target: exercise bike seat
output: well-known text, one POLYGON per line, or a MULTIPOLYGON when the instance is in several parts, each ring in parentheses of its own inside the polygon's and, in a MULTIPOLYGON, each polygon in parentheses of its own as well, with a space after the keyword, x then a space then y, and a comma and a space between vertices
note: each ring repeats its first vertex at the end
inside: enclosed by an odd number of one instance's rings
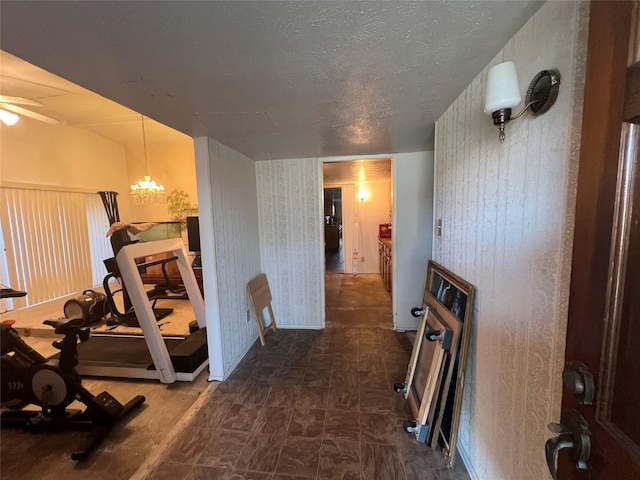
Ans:
POLYGON ((84 320, 81 316, 77 316, 68 319, 64 318, 56 320, 45 320, 42 324, 48 325, 54 327, 56 334, 60 334, 64 335, 69 334, 78 334, 84 330, 88 330, 88 327, 84 327, 84 320))

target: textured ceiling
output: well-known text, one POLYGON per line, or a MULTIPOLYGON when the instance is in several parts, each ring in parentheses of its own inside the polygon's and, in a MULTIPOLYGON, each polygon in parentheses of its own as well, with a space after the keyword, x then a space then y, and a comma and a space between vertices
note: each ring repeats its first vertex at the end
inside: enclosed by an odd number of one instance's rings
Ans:
POLYGON ((434 121, 537 9, 542 1, 502 1, 284 2, 172 2, 0 2, 0 47, 7 52, 191 136, 207 135, 255 159, 374 154, 432 149, 434 121))
POLYGON ((391 180, 391 159, 364 159, 358 160, 323 163, 323 185, 334 185, 354 183, 361 184, 391 180))

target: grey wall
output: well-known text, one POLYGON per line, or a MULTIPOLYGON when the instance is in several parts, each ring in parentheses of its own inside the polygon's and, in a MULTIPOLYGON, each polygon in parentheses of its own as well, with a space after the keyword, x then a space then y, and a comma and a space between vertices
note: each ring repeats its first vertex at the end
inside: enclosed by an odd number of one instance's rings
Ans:
POLYGON ((394 293, 394 315, 396 330, 416 330, 419 320, 410 314, 411 308, 421 306, 425 287, 427 264, 432 252, 433 206, 433 152, 395 154, 393 164, 393 187, 395 218, 393 229, 393 262, 396 279, 396 289, 394 293))

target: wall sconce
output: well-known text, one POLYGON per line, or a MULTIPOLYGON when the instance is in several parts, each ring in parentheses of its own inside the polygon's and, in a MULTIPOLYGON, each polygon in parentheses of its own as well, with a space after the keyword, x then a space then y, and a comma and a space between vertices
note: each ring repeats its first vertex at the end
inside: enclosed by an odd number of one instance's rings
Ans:
POLYGON ((362 188, 360 188, 358 192, 358 198, 362 203, 368 196, 368 195, 367 191, 362 188))
POLYGON ((511 109, 519 105, 522 101, 519 91, 519 85, 514 62, 505 62, 491 68, 488 73, 485 95, 484 113, 492 116, 494 125, 499 127, 499 139, 502 144, 505 139, 504 127, 511 120, 515 120, 529 110, 532 115, 539 115, 548 111, 555 102, 559 91, 560 83, 560 73, 556 70, 542 70, 534 77, 530 84, 525 97, 525 108, 515 116, 511 117, 511 109))

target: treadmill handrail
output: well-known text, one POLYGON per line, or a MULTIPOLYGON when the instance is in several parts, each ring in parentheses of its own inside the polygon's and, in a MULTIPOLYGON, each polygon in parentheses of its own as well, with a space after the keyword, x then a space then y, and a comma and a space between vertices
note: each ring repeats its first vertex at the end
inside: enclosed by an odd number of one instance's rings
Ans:
POLYGON ((178 267, 198 324, 200 328, 206 327, 204 302, 194 274, 190 264, 187 260, 182 241, 176 238, 149 242, 142 242, 123 246, 117 254, 116 259, 120 272, 125 283, 148 348, 157 371, 160 373, 160 381, 164 383, 174 383, 177 379, 176 373, 171 361, 170 356, 156 323, 156 319, 146 293, 135 259, 169 251, 175 256, 178 267))

